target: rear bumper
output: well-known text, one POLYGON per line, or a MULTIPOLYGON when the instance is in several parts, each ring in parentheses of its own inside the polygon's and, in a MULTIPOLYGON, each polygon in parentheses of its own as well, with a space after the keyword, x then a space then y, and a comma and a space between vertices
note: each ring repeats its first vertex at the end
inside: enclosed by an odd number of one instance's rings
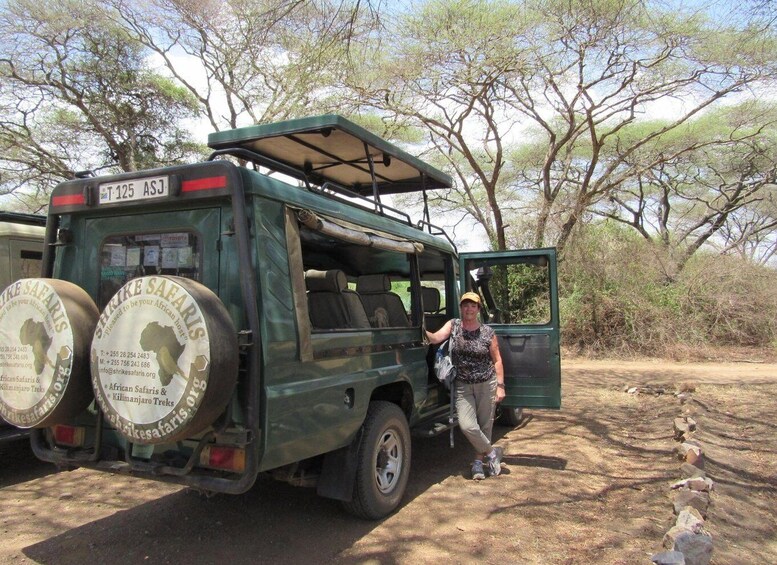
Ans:
POLYGON ((54 464, 62 468, 73 468, 82 467, 100 471, 115 473, 169 483, 177 484, 204 491, 229 494, 240 494, 249 490, 254 483, 258 474, 258 463, 255 449, 249 444, 246 448, 246 470, 241 474, 228 477, 217 476, 205 469, 195 468, 201 449, 197 449, 190 457, 186 465, 182 467, 173 466, 158 462, 135 459, 130 457, 125 460, 109 459, 102 459, 99 450, 95 452, 51 447, 46 438, 45 430, 36 429, 30 434, 33 453, 40 459, 54 464))
POLYGON ((28 438, 30 435, 30 429, 22 429, 9 425, 2 424, 0 427, 0 444, 7 442, 19 440, 28 438))

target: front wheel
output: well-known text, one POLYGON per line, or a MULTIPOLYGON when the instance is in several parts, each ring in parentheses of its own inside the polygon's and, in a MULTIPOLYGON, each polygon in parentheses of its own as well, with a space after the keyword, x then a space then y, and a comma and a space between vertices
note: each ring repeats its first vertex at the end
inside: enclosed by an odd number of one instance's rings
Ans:
POLYGON ((405 415, 399 407, 389 402, 379 401, 370 404, 365 421, 359 447, 358 459, 352 501, 342 503, 346 510, 359 517, 367 519, 379 519, 389 514, 397 508, 405 492, 408 480, 411 461, 411 440, 409 428, 405 415))

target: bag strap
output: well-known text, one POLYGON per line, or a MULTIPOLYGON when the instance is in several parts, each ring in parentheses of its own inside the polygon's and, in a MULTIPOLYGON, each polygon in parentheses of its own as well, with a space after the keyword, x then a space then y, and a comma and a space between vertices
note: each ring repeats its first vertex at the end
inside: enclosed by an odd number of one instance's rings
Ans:
MULTIPOLYGON (((450 436, 450 447, 454 449, 454 429, 453 425, 455 418, 455 375, 450 384, 449 416, 450 436)), ((451 353, 454 338, 458 336, 458 330, 460 330, 461 320, 454 318, 452 322, 452 328, 448 343, 449 343, 448 347, 449 355, 451 353)))

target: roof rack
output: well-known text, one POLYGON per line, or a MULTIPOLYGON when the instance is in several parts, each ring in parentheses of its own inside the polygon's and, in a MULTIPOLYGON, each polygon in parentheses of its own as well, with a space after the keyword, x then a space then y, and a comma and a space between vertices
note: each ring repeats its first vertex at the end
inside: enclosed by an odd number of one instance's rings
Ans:
POLYGON ((382 204, 380 195, 419 192, 423 193, 424 221, 415 226, 429 225, 429 215, 426 191, 452 187, 451 177, 339 115, 325 115, 246 127, 209 134, 208 144, 214 151, 210 159, 226 153, 303 181, 309 189, 314 190, 311 185, 319 186, 318 192, 330 190, 338 195, 370 201, 374 212, 385 216, 387 211, 402 217, 409 225, 413 225, 407 214, 382 204))

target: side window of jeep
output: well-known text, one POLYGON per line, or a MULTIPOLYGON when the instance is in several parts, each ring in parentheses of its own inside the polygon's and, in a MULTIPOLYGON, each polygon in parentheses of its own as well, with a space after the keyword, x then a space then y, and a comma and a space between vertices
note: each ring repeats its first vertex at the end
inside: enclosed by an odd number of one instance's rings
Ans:
POLYGON ((411 261, 409 255, 400 249, 390 249, 357 241, 357 236, 352 233, 351 237, 339 238, 301 225, 300 236, 306 295, 312 331, 397 328, 411 327, 417 317, 413 315, 411 295, 407 292, 410 285, 411 261))
POLYGON ((173 233, 153 233, 111 236, 104 240, 100 248, 100 266, 99 307, 103 308, 115 293, 129 280, 145 275, 173 275, 201 281, 201 271, 199 239, 196 234, 188 232, 175 232, 173 233))
POLYGON ((421 296, 424 314, 424 321, 426 330, 434 332, 440 329, 447 321, 453 317, 453 312, 449 305, 456 302, 455 274, 452 258, 437 252, 428 252, 421 255, 419 259, 419 264, 421 283, 421 296))

